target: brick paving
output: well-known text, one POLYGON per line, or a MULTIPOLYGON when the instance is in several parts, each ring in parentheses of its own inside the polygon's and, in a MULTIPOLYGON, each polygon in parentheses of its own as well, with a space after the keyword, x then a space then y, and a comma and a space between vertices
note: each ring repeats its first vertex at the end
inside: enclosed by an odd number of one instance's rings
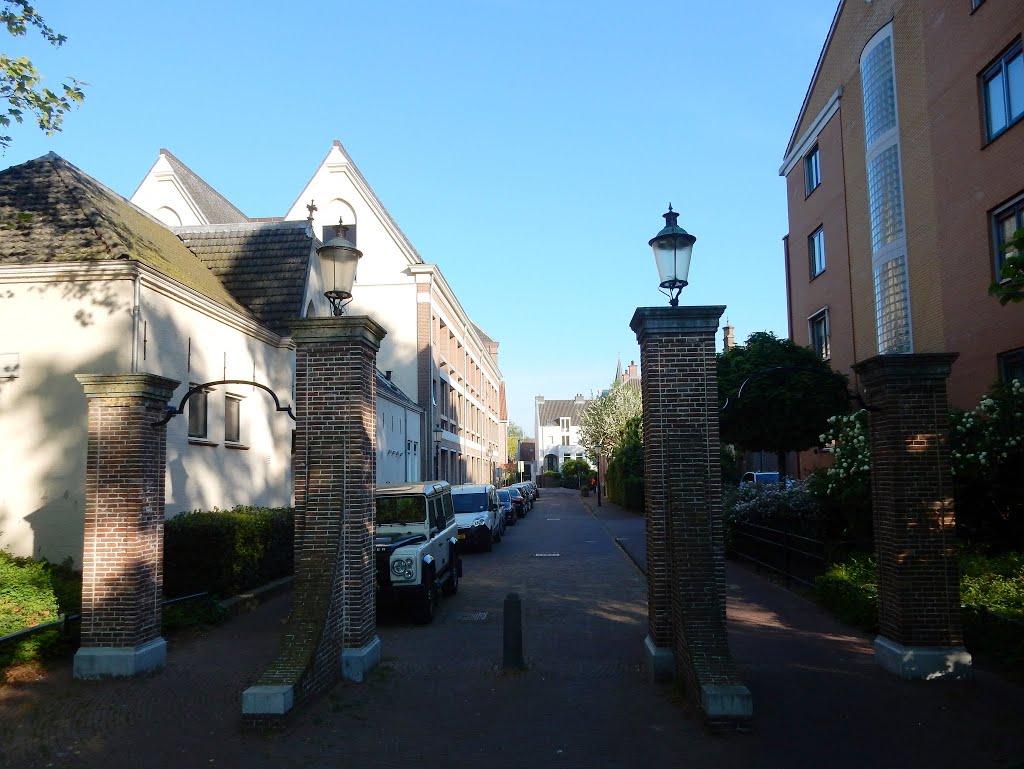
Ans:
POLYGON ((724 737, 708 735, 673 685, 650 684, 642 667, 642 641, 646 632, 646 589, 640 567, 643 563, 643 520, 616 507, 547 488, 535 509, 490 553, 468 554, 459 595, 443 600, 434 625, 418 627, 400 612, 382 609, 378 627, 385 660, 365 684, 342 683, 299 711, 283 732, 263 736, 239 730, 241 694, 275 653, 290 597, 279 597, 211 632, 169 638, 168 666, 161 672, 136 680, 81 682, 72 680, 70 664, 56 667, 39 680, 0 688, 0 766, 117 769, 121 767, 523 767, 651 768, 928 767, 1009 769, 1024 764, 1024 690, 983 673, 965 684, 902 683, 874 667, 869 639, 831 620, 808 601, 740 568, 727 569, 730 640, 741 678, 754 696, 754 733, 724 737), (515 590, 526 601, 526 672, 501 672, 501 610, 504 597, 515 590))

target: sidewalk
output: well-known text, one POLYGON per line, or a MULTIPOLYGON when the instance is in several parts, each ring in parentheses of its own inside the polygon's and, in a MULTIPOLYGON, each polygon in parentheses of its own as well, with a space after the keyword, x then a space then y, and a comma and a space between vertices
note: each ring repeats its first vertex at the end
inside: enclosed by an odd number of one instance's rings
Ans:
MULTIPOLYGON (((731 645, 741 679, 752 691, 758 742, 763 739, 778 763, 756 765, 803 766, 816 754, 833 767, 846 765, 850 754, 864 758, 863 766, 908 767, 990 767, 1024 769, 1024 690, 986 671, 976 670, 973 680, 965 682, 904 682, 884 672, 874 663, 871 637, 838 622, 816 604, 728 560, 726 566, 728 625, 731 645)), ((641 571, 646 570, 645 518, 604 500, 601 508, 594 498, 582 500, 641 571)))
POLYGON ((291 596, 282 596, 209 632, 169 638, 168 665, 163 671, 134 680, 84 682, 71 680, 70 665, 57 666, 39 680, 0 688, 0 768, 149 769, 320 767, 486 769, 876 769, 1009 769, 1024 765, 1024 691, 981 672, 968 683, 907 683, 893 678, 874 665, 869 639, 835 622, 813 604, 745 570, 727 567, 730 640, 741 678, 754 694, 754 732, 726 737, 708 735, 674 684, 650 684, 643 667, 642 641, 647 631, 646 588, 641 572, 623 550, 643 563, 643 519, 607 503, 601 507, 573 492, 545 489, 537 507, 489 553, 468 554, 459 595, 444 600, 433 624, 419 627, 400 614, 381 612, 377 622, 385 659, 364 684, 343 683, 295 714, 283 732, 267 736, 239 731, 241 694, 275 653, 291 596), (502 601, 513 590, 524 597, 528 670, 508 674, 501 669, 502 601))

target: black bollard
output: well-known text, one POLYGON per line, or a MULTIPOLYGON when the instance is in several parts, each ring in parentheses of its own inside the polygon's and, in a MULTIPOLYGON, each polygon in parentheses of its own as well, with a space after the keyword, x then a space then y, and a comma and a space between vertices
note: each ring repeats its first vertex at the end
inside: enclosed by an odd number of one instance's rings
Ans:
POLYGON ((517 593, 510 593, 504 601, 503 666, 505 671, 526 669, 523 652, 523 632, 522 601, 517 593))

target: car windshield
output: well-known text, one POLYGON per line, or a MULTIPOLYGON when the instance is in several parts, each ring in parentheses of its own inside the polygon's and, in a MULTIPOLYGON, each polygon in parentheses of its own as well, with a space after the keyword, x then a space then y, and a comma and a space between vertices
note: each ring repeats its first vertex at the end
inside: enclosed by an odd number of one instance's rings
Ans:
POLYGON ((511 496, 509 492, 505 490, 500 490, 497 492, 501 502, 506 503, 511 502, 511 496))
POLYGON ((518 489, 511 489, 509 492, 513 500, 522 498, 522 495, 518 489))
POLYGON ((378 525, 399 525, 409 523, 422 523, 426 518, 426 511, 425 498, 421 496, 412 496, 406 497, 394 496, 377 497, 376 504, 378 525))
POLYGON ((488 495, 485 491, 475 493, 463 493, 453 494, 452 497, 455 513, 471 513, 488 511, 489 507, 488 500, 488 495))

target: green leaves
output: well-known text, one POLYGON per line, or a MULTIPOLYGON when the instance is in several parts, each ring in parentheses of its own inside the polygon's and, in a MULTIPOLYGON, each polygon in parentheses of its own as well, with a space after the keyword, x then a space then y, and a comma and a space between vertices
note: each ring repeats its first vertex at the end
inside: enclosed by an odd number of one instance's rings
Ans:
MULTIPOLYGON (((8 127, 15 123, 22 124, 28 116, 34 119, 39 129, 49 136, 62 130, 64 114, 84 101, 83 82, 71 77, 55 91, 42 85, 43 77, 27 57, 14 58, 0 53, 0 97, 6 99, 8 104, 6 111, 0 112, 0 126, 8 127)), ((34 28, 48 42, 58 48, 67 38, 53 31, 26 0, 7 0, 0 12, 0 17, 11 36, 25 36, 30 28, 34 28)), ((0 147, 6 149, 12 140, 10 135, 0 135, 0 147)))
POLYGON ((1015 232, 1013 238, 1004 246, 1004 250, 1007 254, 1003 263, 998 280, 993 282, 989 288, 989 293, 997 297, 1001 305, 1005 305, 1010 302, 1017 303, 1024 301, 1024 228, 1015 232))

